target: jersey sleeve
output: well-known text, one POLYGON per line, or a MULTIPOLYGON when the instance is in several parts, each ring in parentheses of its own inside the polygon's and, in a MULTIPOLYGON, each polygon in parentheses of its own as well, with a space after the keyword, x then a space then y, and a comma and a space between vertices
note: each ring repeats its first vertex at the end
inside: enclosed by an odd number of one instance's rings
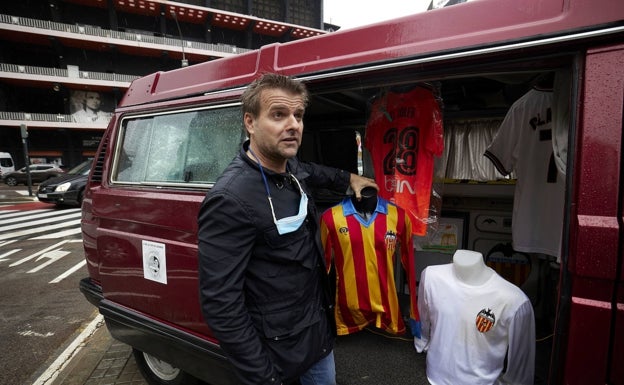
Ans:
POLYGON ((533 309, 529 300, 527 298, 517 310, 511 322, 509 330, 509 337, 508 360, 507 369, 500 379, 501 384, 529 385, 533 384, 534 378, 535 348, 535 325, 533 309))
POLYGON ((428 151, 433 155, 438 157, 442 155, 444 150, 444 135, 442 115, 439 104, 431 92, 424 90, 429 93, 427 97, 429 101, 426 105, 428 104, 431 115, 428 133, 429 137, 426 142, 428 151))
POLYGON ((429 302, 426 293, 426 286, 427 282, 426 280, 427 268, 425 268, 421 274, 418 289, 418 298, 417 303, 420 320, 421 332, 421 336, 414 336, 414 346, 418 353, 427 352, 429 345, 431 323, 429 315, 429 302))
POLYGON ((502 175, 507 176, 513 171, 517 161, 520 141, 521 125, 523 118, 521 109, 517 101, 509 110, 500 126, 491 143, 486 150, 484 154, 494 165, 502 175))
POLYGON ((415 256, 414 251, 412 231, 412 224, 409 216, 404 210, 400 210, 403 220, 403 224, 401 232, 401 261, 407 277, 410 296, 410 329, 413 336, 420 337, 421 335, 421 326, 417 302, 418 292, 417 294, 416 279, 415 256))
POLYGON ((330 208, 322 214, 320 222, 320 229, 321 241, 324 252, 326 270, 328 274, 331 269, 332 255, 333 255, 332 250, 333 246, 330 234, 330 225, 332 221, 331 210, 330 208))

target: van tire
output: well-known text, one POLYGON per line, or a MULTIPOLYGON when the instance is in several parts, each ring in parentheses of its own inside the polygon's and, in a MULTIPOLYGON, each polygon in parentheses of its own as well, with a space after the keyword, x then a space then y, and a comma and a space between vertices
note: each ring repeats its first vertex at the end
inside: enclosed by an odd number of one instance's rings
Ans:
POLYGON ((138 368, 141 373, 149 385, 193 385, 200 384, 198 380, 178 368, 172 366, 168 363, 157 358, 149 354, 133 348, 133 353, 138 368))

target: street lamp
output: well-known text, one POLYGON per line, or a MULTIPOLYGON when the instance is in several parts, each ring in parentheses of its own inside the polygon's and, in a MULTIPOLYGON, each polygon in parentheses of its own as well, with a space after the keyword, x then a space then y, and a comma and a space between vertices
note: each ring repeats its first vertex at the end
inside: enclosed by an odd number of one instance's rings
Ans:
POLYGON ((178 22, 175 10, 171 9, 170 12, 176 24, 178 29, 179 35, 181 41, 182 55, 181 67, 185 67, 188 66, 188 60, 185 58, 184 43, 180 26, 178 22))

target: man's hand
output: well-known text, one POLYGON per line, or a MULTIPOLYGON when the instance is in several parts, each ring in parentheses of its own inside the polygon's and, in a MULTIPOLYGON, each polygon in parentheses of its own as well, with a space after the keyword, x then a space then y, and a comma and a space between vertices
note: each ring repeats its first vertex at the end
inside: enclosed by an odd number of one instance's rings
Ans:
POLYGON ((361 190, 366 187, 371 187, 379 191, 379 187, 378 186, 373 179, 367 178, 356 174, 350 173, 350 186, 355 194, 356 200, 360 201, 361 197, 361 190))

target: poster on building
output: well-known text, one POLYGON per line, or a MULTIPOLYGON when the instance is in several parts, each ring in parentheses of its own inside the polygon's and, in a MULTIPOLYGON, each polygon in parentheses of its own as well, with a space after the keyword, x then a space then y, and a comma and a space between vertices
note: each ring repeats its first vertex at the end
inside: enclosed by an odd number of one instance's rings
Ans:
POLYGON ((112 115, 114 104, 112 95, 96 91, 72 91, 70 95, 70 112, 72 117, 72 121, 79 123, 108 123, 112 115))

